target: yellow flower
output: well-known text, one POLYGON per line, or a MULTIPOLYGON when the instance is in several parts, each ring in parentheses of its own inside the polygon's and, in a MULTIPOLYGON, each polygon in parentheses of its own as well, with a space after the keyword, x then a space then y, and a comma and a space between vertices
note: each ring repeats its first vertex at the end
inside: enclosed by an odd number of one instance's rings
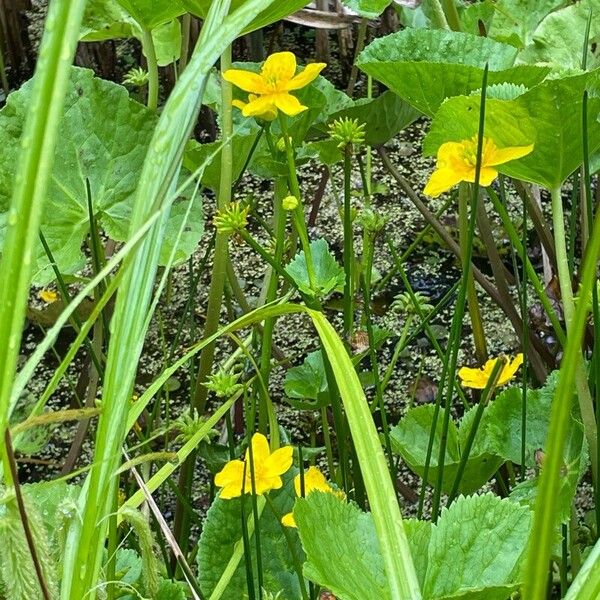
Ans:
MULTIPOLYGON (((311 466, 304 474, 304 497, 308 496, 311 492, 318 491, 333 494, 342 499, 346 497, 342 491, 332 488, 322 473, 318 468, 311 466)), ((283 516, 281 520, 282 524, 289 527, 296 527, 293 511, 283 516)), ((298 497, 302 497, 301 480, 301 476, 297 475, 294 480, 295 493, 298 497)))
MULTIPOLYGON (((481 368, 473 368, 463 367, 458 371, 458 375, 464 386, 477 389, 484 389, 492 373, 498 358, 494 358, 487 361, 485 365, 481 368)), ((513 379, 518 369, 523 362, 523 353, 518 353, 513 360, 509 358, 502 370, 496 383, 496 387, 504 385, 513 379)))
POLYGON ((279 52, 271 55, 267 58, 262 67, 260 73, 236 69, 228 69, 223 75, 224 79, 249 93, 248 102, 234 101, 234 105, 242 110, 242 114, 247 117, 259 117, 269 120, 276 118, 278 110, 290 116, 295 116, 308 108, 302 105, 297 98, 289 93, 307 85, 315 79, 326 65, 322 63, 315 63, 307 65, 303 71, 296 76, 296 58, 292 52, 279 52))
MULTIPOLYGON (((292 446, 283 447, 271 453, 267 439, 263 434, 255 433, 251 439, 255 489, 257 495, 261 495, 273 489, 278 489, 282 487, 281 476, 291 467, 293 450, 292 446)), ((241 496, 243 488, 245 493, 252 493, 252 481, 250 463, 250 453, 247 449, 244 461, 238 460, 230 460, 215 477, 215 485, 222 488, 220 498, 229 499, 241 496)))
POLYGON ((39 292, 39 298, 43 301, 48 304, 54 303, 58 298, 58 294, 54 291, 52 290, 44 289, 39 292))
MULTIPOLYGON (((436 170, 432 174, 424 190, 425 194, 435 198, 462 181, 474 183, 475 179, 478 137, 474 137, 470 139, 457 142, 446 142, 438 149, 436 170)), ((488 187, 498 175, 498 171, 494 167, 522 157, 530 153, 533 149, 533 144, 525 146, 498 148, 492 139, 484 137, 481 161, 480 178, 480 186, 488 187)))

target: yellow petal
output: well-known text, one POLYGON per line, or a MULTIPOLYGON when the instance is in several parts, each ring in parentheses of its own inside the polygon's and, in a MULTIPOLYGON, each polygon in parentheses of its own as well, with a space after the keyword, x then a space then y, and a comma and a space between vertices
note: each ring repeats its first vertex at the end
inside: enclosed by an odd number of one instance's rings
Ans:
POLYGON ((520 366, 522 365, 523 361, 523 353, 518 353, 513 360, 508 362, 505 366, 497 383, 497 385, 503 385, 507 383, 512 380, 520 366))
MULTIPOLYGON (((311 492, 315 490, 320 490, 326 492, 332 491, 331 488, 322 472, 316 466, 312 466, 304 472, 304 496, 307 496, 311 492)), ((297 496, 302 496, 302 483, 300 474, 297 474, 294 480, 294 485, 297 496)))
POLYGON ((284 91, 286 83, 294 76, 296 69, 296 58, 294 54, 290 52, 285 51, 272 54, 266 59, 261 70, 261 74, 265 80, 269 82, 273 87, 272 91, 284 91))
POLYGON ((437 154, 437 168, 452 167, 456 168, 459 165, 456 163, 464 163, 463 156, 465 152, 465 142, 446 142, 439 147, 437 154))
POLYGON ((265 473, 269 476, 277 476, 282 475, 289 470, 293 461, 293 450, 292 446, 286 446, 279 449, 272 453, 264 463, 265 473))
POLYGON ((302 105, 297 98, 287 93, 281 93, 272 95, 272 99, 276 107, 289 116, 294 116, 308 109, 308 107, 302 105))
POLYGON ((266 95, 264 96, 254 98, 256 99, 251 99, 244 107, 242 113, 245 117, 255 117, 262 118, 266 120, 273 120, 277 115, 277 108, 273 102, 273 95, 266 95))
MULTIPOLYGON (((498 175, 498 171, 491 167, 486 166, 482 166, 480 172, 479 186, 488 187, 495 180, 498 175)), ((475 173, 473 169, 472 183, 475 179, 475 173)))
POLYGON ((249 71, 237 69, 229 69, 223 73, 223 78, 239 88, 247 92, 252 92, 256 94, 260 94, 268 92, 264 79, 259 74, 249 71))
POLYGON ((474 368, 463 367, 458 371, 458 375, 464 386, 476 389, 484 389, 488 378, 484 372, 480 369, 474 368))
POLYGON ((247 103, 244 102, 240 100, 235 99, 233 100, 232 101, 232 105, 237 108, 243 111, 243 110, 247 104, 247 103))
POLYGON ((244 468, 244 463, 239 460, 232 460, 227 463, 220 472, 215 475, 215 486, 223 488, 220 496, 225 499, 241 496, 244 468))
POLYGON ((435 170, 432 174, 424 189, 424 194, 425 194, 431 197, 436 197, 449 190, 460 182, 464 180, 465 174, 463 173, 447 167, 443 167, 435 170))
MULTIPOLYGON (((251 441, 252 453, 252 458, 255 465, 262 466, 268 459, 270 455, 270 447, 267 438, 262 434, 257 432, 253 434, 251 441)), ((246 461, 249 462, 250 458, 249 450, 246 450, 246 461)))
POLYGON ((314 80, 327 65, 324 63, 311 63, 306 66, 302 72, 292 78, 286 86, 285 90, 289 91, 296 90, 306 86, 314 80))
POLYGON ((284 526, 297 528, 295 527, 297 527, 294 517, 293 512, 291 512, 286 514, 282 517, 281 522, 284 526))
POLYGON ((532 152, 534 146, 532 144, 527 146, 509 147, 500 149, 496 149, 486 163, 486 165, 491 166, 499 165, 522 157, 532 152))

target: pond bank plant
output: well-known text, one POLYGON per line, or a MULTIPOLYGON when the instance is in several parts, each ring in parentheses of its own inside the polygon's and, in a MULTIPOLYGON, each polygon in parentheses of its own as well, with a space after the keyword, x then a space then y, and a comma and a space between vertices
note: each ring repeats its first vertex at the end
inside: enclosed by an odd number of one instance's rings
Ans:
POLYGON ((491 2, 344 0, 357 24, 356 54, 344 93, 331 63, 304 59, 284 46, 283 19, 306 23, 308 2, 301 0, 57 0, 49 4, 35 75, 6 97, 0 118, 0 600, 127 598, 184 599, 394 600, 600 598, 598 400, 600 392, 600 306, 598 301, 600 129, 600 5, 597 0, 537 2, 535 8, 516 0, 491 2), (138 56, 121 85, 73 64, 77 44, 119 39, 138 56), (437 298, 416 286, 411 271, 433 246, 451 281, 437 298), (22 463, 47 464, 48 440, 58 432, 67 441, 59 475, 28 477, 22 463), (412 162, 395 151, 395 139, 422 131, 422 146, 412 162), (493 308, 512 333, 501 341, 487 313, 493 308), (33 349, 25 342, 28 323, 38 323, 43 335, 33 349), (407 357, 416 346, 436 367, 427 371, 407 357), (242 39, 265 60, 240 63, 242 39), (399 24, 393 33, 375 35, 381 14, 399 24), (400 375, 416 381, 411 394, 393 387, 400 375), (390 206, 400 206, 406 221, 390 220, 390 206), (416 164, 427 165, 423 182, 412 171, 416 164), (320 180, 314 193, 308 181, 315 172, 320 180))

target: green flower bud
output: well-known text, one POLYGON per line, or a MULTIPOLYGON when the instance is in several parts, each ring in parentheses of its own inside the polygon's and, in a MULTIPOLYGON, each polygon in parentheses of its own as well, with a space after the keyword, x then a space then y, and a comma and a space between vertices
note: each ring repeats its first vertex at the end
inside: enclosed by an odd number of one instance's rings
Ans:
POLYGON ((358 119, 351 119, 346 117, 346 118, 336 120, 331 124, 329 126, 329 131, 332 139, 338 142, 338 148, 344 148, 349 145, 351 146, 356 145, 358 146, 363 144, 365 139, 365 124, 359 124, 358 119))
POLYGON ((284 210, 289 211, 295 210, 298 206, 299 202, 297 198, 296 197, 292 195, 287 195, 282 201, 282 206, 284 210))
POLYGON ((238 232, 246 228, 249 210, 249 206, 242 206, 240 202, 233 202, 226 208, 217 212, 213 219, 213 223, 217 229, 218 232, 224 234, 230 234, 238 232))

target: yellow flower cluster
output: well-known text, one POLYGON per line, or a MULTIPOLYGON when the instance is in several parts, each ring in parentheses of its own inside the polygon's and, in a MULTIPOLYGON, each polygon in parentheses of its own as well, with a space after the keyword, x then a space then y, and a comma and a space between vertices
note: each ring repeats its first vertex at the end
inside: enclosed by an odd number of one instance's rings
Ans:
POLYGON ((267 120, 273 120, 277 117, 279 109, 288 116, 294 116, 308 109, 294 96, 289 92, 301 89, 313 81, 325 67, 325 63, 315 63, 307 65, 302 72, 296 75, 297 66, 295 54, 289 52, 278 52, 269 56, 262 66, 260 73, 238 69, 229 69, 223 74, 223 78, 244 91, 249 93, 248 102, 233 100, 233 105, 242 110, 242 114, 246 117, 257 117, 267 120))

